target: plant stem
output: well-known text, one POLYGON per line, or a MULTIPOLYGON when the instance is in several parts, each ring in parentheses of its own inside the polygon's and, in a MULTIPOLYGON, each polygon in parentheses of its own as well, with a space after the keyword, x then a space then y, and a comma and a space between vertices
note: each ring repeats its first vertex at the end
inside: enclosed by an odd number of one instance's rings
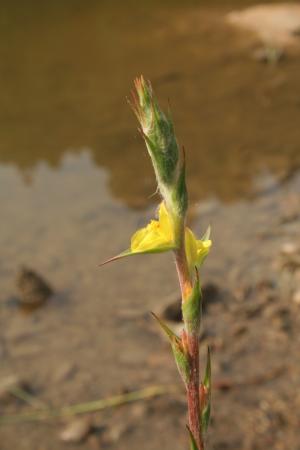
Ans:
POLYGON ((184 246, 184 242, 183 240, 183 245, 179 245, 181 246, 175 251, 175 259, 177 272, 181 291, 182 298, 182 302, 184 302, 192 290, 192 282, 190 278, 188 267, 185 250, 184 246))
MULTIPOLYGON (((187 392, 188 415, 189 421, 189 426, 190 430, 193 435, 199 450, 204 450, 204 446, 201 429, 200 416, 199 374, 199 330, 196 330, 192 333, 188 331, 187 326, 185 326, 185 337, 190 360, 190 379, 186 386, 187 392)), ((193 289, 191 276, 189 272, 185 248, 184 231, 184 220, 183 222, 179 249, 175 250, 175 259, 182 297, 182 302, 183 304, 193 289)))
POLYGON ((187 386, 187 400, 188 406, 189 426, 191 431, 198 446, 198 450, 204 450, 204 446, 202 437, 200 419, 200 409, 199 386, 199 344, 198 335, 187 335, 187 340, 190 358, 191 358, 191 377, 189 382, 187 386))

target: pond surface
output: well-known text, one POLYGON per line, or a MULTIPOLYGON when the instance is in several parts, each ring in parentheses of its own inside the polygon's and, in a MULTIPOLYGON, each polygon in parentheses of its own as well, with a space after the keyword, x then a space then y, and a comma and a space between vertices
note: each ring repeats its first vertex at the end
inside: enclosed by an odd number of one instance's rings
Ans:
MULTIPOLYGON (((276 66, 260 64, 250 56, 256 45, 245 36, 230 29, 223 22, 224 14, 235 5, 228 2, 216 2, 209 8, 197 7, 195 2, 174 2, 145 4, 88 1, 84 2, 52 2, 45 5, 1 4, 2 16, 0 50, 3 63, 0 74, 2 107, 0 113, 0 163, 3 168, 9 165, 17 168, 25 189, 33 189, 40 162, 60 172, 65 153, 79 154, 88 148, 93 166, 104 170, 108 176, 107 181, 112 198, 119 200, 130 207, 143 207, 152 202, 149 198, 155 190, 155 182, 148 157, 136 129, 137 125, 126 100, 131 91, 133 78, 141 73, 151 80, 164 107, 170 101, 179 141, 186 148, 188 156, 188 177, 192 202, 214 195, 225 202, 245 197, 252 192, 256 178, 268 174, 278 177, 288 174, 299 162, 300 130, 298 126, 300 109, 299 90, 299 58, 290 58, 276 66)), ((1 191, 6 189, 5 181, 1 181, 1 191)), ((46 202, 52 202, 50 191, 46 202)))

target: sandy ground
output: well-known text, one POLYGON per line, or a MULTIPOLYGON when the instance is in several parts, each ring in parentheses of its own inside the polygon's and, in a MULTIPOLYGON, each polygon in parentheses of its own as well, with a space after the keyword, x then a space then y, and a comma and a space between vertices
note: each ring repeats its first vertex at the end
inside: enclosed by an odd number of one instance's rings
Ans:
MULTIPOLYGON (((147 220, 154 211, 133 212, 111 200, 105 186, 107 177, 97 169, 92 176, 88 153, 83 153, 80 162, 80 171, 76 170, 77 158, 67 157, 60 174, 40 166, 36 182, 42 200, 49 187, 58 194, 62 177, 70 188, 60 198, 64 212, 58 217, 51 208, 36 196, 34 207, 40 216, 38 221, 24 209, 17 211, 10 205, 3 211, 6 217, 15 214, 11 227, 0 230, 6 250, 1 272, 1 380, 12 374, 27 382, 34 399, 53 407, 88 401, 157 384, 169 385, 180 382, 167 346, 147 313, 151 310, 160 312, 163 305, 176 300, 178 296, 177 282, 171 255, 134 258, 98 269, 98 262, 126 247, 131 232, 147 220), (55 294, 42 308, 26 314, 16 306, 15 276, 18 267, 25 262, 45 276, 55 289, 55 294), (84 183, 91 193, 89 202, 79 188, 84 183), (21 231, 20 214, 26 224, 27 234, 21 231), (90 170, 88 179, 82 169, 84 165, 90 170)), ((269 183, 252 199, 224 207, 213 199, 194 207, 194 229, 199 232, 211 222, 213 230, 214 247, 202 275, 204 287, 209 283, 214 289, 207 289, 201 347, 203 362, 207 343, 212 346, 214 383, 212 423, 208 438, 210 449, 265 449, 268 444, 275 449, 295 449, 299 448, 299 340, 299 208, 300 176, 296 174, 281 185, 269 183)), ((133 448, 156 449, 162 447, 177 449, 185 447, 184 425, 186 418, 184 392, 93 414, 92 419, 95 429, 82 443, 82 448, 133 448)), ((59 436, 65 421, 54 419, 42 422, 0 426, 1 450, 22 449, 54 449, 77 448, 77 444, 62 443, 59 436)), ((1 414, 14 414, 33 410, 33 406, 10 396, 1 402, 1 414)), ((19 189, 8 168, 3 174, 14 180, 14 190, 19 189)), ((23 190, 25 206, 29 200, 23 190)))

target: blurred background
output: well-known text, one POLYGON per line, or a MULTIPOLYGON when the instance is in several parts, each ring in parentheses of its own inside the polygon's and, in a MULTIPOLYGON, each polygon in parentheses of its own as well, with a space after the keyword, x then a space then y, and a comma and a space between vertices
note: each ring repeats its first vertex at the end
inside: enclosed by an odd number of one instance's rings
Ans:
POLYGON ((0 252, 0 450, 101 449, 181 449, 186 447, 186 416, 184 395, 167 345, 147 313, 152 310, 164 317, 178 330, 178 287, 171 255, 137 257, 99 268, 99 263, 127 248, 131 234, 153 217, 159 200, 152 168, 128 101, 135 77, 141 74, 150 79, 162 106, 171 108, 179 142, 186 148, 188 185, 190 197, 190 224, 199 236, 212 224, 214 248, 201 275, 205 300, 200 354, 204 365, 207 344, 212 347, 214 382, 212 423, 208 437, 208 449, 225 450, 300 449, 299 422, 300 394, 299 331, 300 319, 300 126, 300 5, 266 2, 262 8, 254 1, 146 1, 64 0, 48 2, 0 2, 0 101, 0 252), (28 422, 22 415, 17 425, 6 418, 45 408, 56 408, 142 389, 155 385, 164 386, 166 395, 66 419, 61 417, 28 422), (175 394, 167 394, 169 385, 179 384, 175 394))

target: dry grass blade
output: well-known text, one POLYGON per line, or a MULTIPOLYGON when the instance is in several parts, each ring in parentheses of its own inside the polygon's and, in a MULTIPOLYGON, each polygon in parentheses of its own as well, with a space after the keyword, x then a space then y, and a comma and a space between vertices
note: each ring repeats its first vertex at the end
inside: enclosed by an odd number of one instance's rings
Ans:
POLYGON ((143 389, 98 400, 89 402, 76 404, 55 409, 42 409, 26 413, 12 415, 0 416, 0 425, 39 421, 53 418, 57 418, 99 411, 108 408, 110 408, 137 401, 146 400, 155 397, 164 395, 178 391, 178 386, 174 385, 157 385, 155 386, 150 386, 143 389))

